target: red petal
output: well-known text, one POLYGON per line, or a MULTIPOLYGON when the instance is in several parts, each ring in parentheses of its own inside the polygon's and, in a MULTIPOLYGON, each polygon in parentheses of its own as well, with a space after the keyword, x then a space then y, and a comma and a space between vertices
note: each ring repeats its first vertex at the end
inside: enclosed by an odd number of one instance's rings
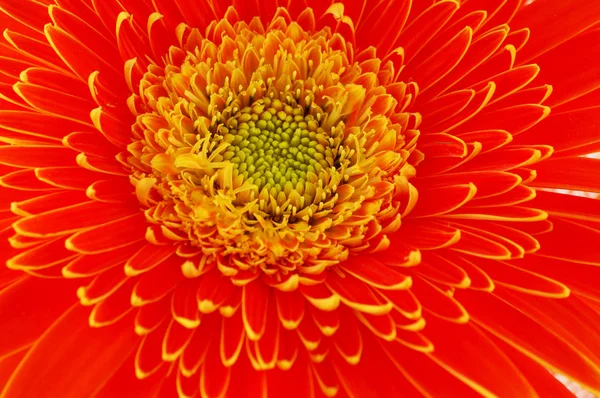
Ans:
POLYGON ((152 269, 170 257, 175 251, 174 247, 167 245, 160 245, 146 244, 128 260, 125 266, 125 273, 130 276, 138 275, 146 272, 152 269))
POLYGON ((44 65, 61 72, 69 72, 63 68, 63 64, 61 60, 57 55, 51 46, 42 41, 35 38, 12 31, 5 30, 4 34, 4 38, 21 54, 28 59, 30 59, 36 63, 44 65))
POLYGON ((340 268, 362 281, 375 288, 386 290, 401 290, 409 288, 411 283, 410 278, 383 264, 366 256, 352 257, 340 264, 340 268))
MULTIPOLYGON (((540 70, 539 66, 535 64, 531 65, 526 65, 509 70, 490 78, 496 85, 496 90, 494 94, 494 98, 489 105, 489 109, 502 109, 518 104, 531 103, 527 101, 523 101, 517 102, 511 95, 518 92, 536 78, 540 70)), ((480 83, 474 87, 480 87, 485 83, 480 83)))
POLYGON ((529 294, 552 298, 567 298, 570 292, 568 288, 561 283, 557 281, 529 271, 525 268, 518 267, 508 262, 492 261, 481 259, 476 261, 477 265, 483 269, 497 285, 501 285, 514 290, 525 292, 529 294))
POLYGON ((119 287, 119 289, 108 297, 95 305, 89 317, 89 325, 96 328, 108 326, 113 324, 121 319, 134 309, 133 308, 130 303, 131 290, 133 286, 133 281, 127 281, 129 282, 119 287))
MULTIPOLYGON (((197 372, 205 361, 209 347, 218 347, 217 333, 219 333, 221 326, 221 316, 217 314, 203 316, 202 321, 193 336, 182 355, 179 367, 181 371, 186 377, 190 377, 197 372)), ((222 363, 219 357, 217 360, 220 365, 222 363)))
POLYGON ((600 329, 600 315, 589 307, 576 296, 572 296, 559 300, 550 300, 501 288, 494 292, 497 296, 514 306, 557 336, 570 344, 596 364, 599 360, 600 344, 595 337, 600 329))
POLYGON ((432 397, 443 396, 450 391, 457 396, 464 397, 480 397, 480 395, 460 381, 436 363, 427 355, 406 347, 397 342, 387 344, 381 343, 381 347, 398 370, 402 373, 419 392, 416 396, 425 396, 432 397), (431 380, 436 380, 432 384, 431 380))
POLYGON ((102 174, 95 173, 77 166, 75 167, 49 167, 39 168, 35 170, 37 178, 48 184, 59 188, 70 189, 86 190, 88 186, 98 179, 102 177, 102 174))
MULTIPOLYGON (((52 280, 30 277, 26 277, 0 291, 0 311, 3 317, 2 322, 3 326, 0 330, 0 357, 14 353, 28 347, 38 339, 50 325, 78 300, 74 294, 78 283, 64 280, 52 280)), ((82 322, 87 326, 87 320, 82 322)))
POLYGON ((184 327, 174 319, 172 319, 169 324, 165 333, 162 345, 162 359, 171 362, 179 358, 186 348, 190 341, 193 335, 195 330, 184 327))
POLYGON ((135 330, 136 334, 143 336, 148 334, 155 330, 168 316, 168 299, 164 299, 156 302, 147 304, 138 309, 135 319, 135 330))
POLYGON ((83 231, 77 233, 68 238, 66 242, 66 247, 70 250, 81 253, 88 254, 96 254, 105 252, 124 247, 144 240, 145 230, 145 218, 143 214, 134 214, 134 215, 126 217, 83 231))
POLYGON ((475 198, 479 199, 497 195, 510 191, 521 183, 522 179, 516 174, 503 172, 481 171, 447 174, 419 179, 414 183, 422 189, 426 188, 443 187, 449 185, 467 184, 472 183, 477 187, 477 193, 475 198))
POLYGON ((14 227, 17 232, 26 236, 37 237, 47 237, 58 236, 78 231, 78 230, 112 221, 126 216, 131 214, 131 210, 128 208, 94 202, 87 202, 66 207, 55 209, 47 212, 32 216, 23 218, 15 223, 14 227))
POLYGON ((600 241, 600 230, 579 223, 574 221, 556 217, 552 217, 553 229, 552 233, 542 234, 536 237, 540 243, 541 248, 536 254, 541 256, 558 259, 562 259, 568 261, 578 263, 594 265, 600 265, 600 248, 597 243, 600 241))
POLYGON ((354 316, 350 311, 340 311, 340 329, 338 334, 332 339, 335 347, 344 360, 350 364, 355 365, 359 363, 363 352, 363 340, 358 325, 354 316))
POLYGON ((598 172, 600 169, 600 160, 588 158, 568 158, 566 159, 550 159, 535 166, 538 175, 535 181, 531 184, 537 187, 541 187, 555 189, 580 190, 585 191, 600 192, 600 177, 598 172))
POLYGON ((422 311, 421 305, 413 293, 409 290, 402 290, 398 291, 377 291, 393 305, 394 309, 400 313, 405 317, 411 319, 417 319, 421 317, 422 311))
POLYGON ((433 314, 445 320, 457 323, 466 323, 469 319, 469 315, 462 305, 455 298, 444 292, 429 282, 419 277, 414 277, 414 286, 410 289, 418 298, 424 309, 433 314))
POLYGON ((221 272, 218 269, 214 268, 212 270, 201 276, 200 283, 198 287, 196 299, 200 312, 207 314, 216 311, 227 299, 239 287, 236 287, 231 283, 230 278, 223 276, 221 272))
POLYGON ((69 133, 76 130, 88 130, 91 128, 79 123, 54 116, 33 112, 20 111, 0 110, 0 127, 12 131, 19 132, 26 134, 60 140, 69 133))
POLYGON ((0 146, 0 163, 3 164, 16 167, 25 167, 29 168, 38 167, 69 166, 74 166, 75 154, 71 149, 60 146, 0 146))
MULTIPOLYGON (((48 41, 52 46, 53 50, 59 55, 66 65, 78 76, 84 81, 88 81, 88 76, 98 70, 103 78, 110 81, 119 82, 123 80, 122 73, 111 64, 108 60, 115 59, 111 57, 105 59, 100 56, 104 51, 99 54, 93 51, 76 38, 62 29, 49 24, 45 26, 45 34, 48 41)), ((88 117, 80 120, 89 120, 89 111, 92 107, 88 107, 88 117)))
POLYGON ((341 301, 346 305, 358 311, 376 315, 388 314, 392 307, 391 303, 381 299, 369 285, 349 274, 342 276, 334 272, 330 272, 326 281, 326 286, 339 296, 341 301))
POLYGON ((66 191, 61 191, 59 192, 39 196, 18 202, 13 202, 11 208, 13 212, 24 216, 43 213, 57 209, 80 204, 88 201, 88 198, 83 196, 82 192, 66 191))
POLYGON ((135 252, 139 250, 140 246, 139 244, 137 245, 131 245, 112 251, 96 255, 86 255, 77 257, 76 259, 68 263, 62 270, 64 276, 68 278, 77 278, 96 275, 116 266, 122 266, 135 252))
POLYGON ((515 308, 491 294, 465 290, 457 292, 457 296, 469 310, 472 318, 476 323, 538 362, 549 368, 564 374, 590 389, 599 390, 600 370, 596 365, 576 350, 568 342, 563 340, 552 333, 543 325, 537 323, 515 308))
POLYGON ((64 239, 60 238, 55 240, 44 241, 40 244, 21 252, 7 261, 6 266, 12 269, 34 270, 47 268, 63 264, 76 256, 76 254, 65 249, 65 243, 64 239))
POLYGON ((311 365, 317 384, 324 395, 328 397, 332 397, 336 396, 340 386, 339 380, 336 373, 335 373, 332 365, 327 358, 324 363, 312 363, 311 365))
POLYGON ((113 144, 108 143, 104 137, 96 133, 79 132, 75 132, 64 136, 63 141, 64 145, 78 152, 81 152, 93 156, 107 158, 109 159, 114 157, 117 152, 117 148, 112 145, 113 144))
POLYGON ((183 326, 187 328, 197 328, 201 320, 197 305, 195 298, 198 285, 198 281, 195 279, 190 279, 182 282, 173 292, 171 304, 171 311, 173 318, 183 326))
POLYGON ((518 367, 520 372, 524 375, 529 383, 535 390, 540 397, 549 396, 559 398, 572 398, 573 394, 550 372, 538 363, 524 355, 520 352, 492 335, 489 335, 498 347, 500 347, 505 355, 518 367))
POLYGON ((66 91, 70 94, 80 98, 87 98, 90 94, 90 90, 87 84, 75 76, 70 74, 40 67, 31 67, 21 72, 19 78, 24 82, 40 86, 45 86, 51 89, 59 91, 66 91))
POLYGON ((304 298, 297 292, 286 292, 275 290, 274 293, 277 305, 279 317, 283 327, 290 330, 295 329, 302 320, 304 316, 305 312, 304 298))
POLYGON ((465 288, 469 287, 471 282, 469 277, 465 271, 458 265, 442 256, 432 253, 426 253, 423 262, 413 269, 411 271, 416 273, 432 281, 459 288, 465 288))
POLYGON ((411 76, 418 83, 422 93, 431 87, 454 69, 461 61, 465 55, 471 43, 472 35, 472 29, 469 26, 460 32, 427 59, 419 65, 411 65, 409 69, 405 69, 402 74, 403 77, 411 76))
POLYGON ((220 357, 218 344, 212 344, 209 348, 207 356, 201 368, 200 385, 200 391, 202 396, 219 397, 225 396, 231 377, 231 368, 223 366, 220 357))
POLYGON ((476 326, 471 323, 459 325, 446 322, 433 318, 428 321, 427 331, 435 346, 435 351, 431 354, 431 358, 452 374, 483 395, 507 396, 534 396, 535 393, 524 376, 503 352, 476 326))
POLYGON ((443 1, 434 4, 413 20, 410 25, 406 27, 398 38, 396 42, 401 44, 407 55, 407 64, 423 48, 448 21, 458 9, 458 4, 450 1, 443 1))
POLYGON ((594 0, 585 0, 577 3, 575 8, 571 2, 556 2, 552 0, 544 0, 532 3, 520 9, 511 24, 513 30, 526 27, 530 29, 532 34, 527 46, 522 49, 520 58, 522 63, 526 62, 567 41, 596 23, 600 18, 600 5, 594 0), (545 28, 551 23, 554 29, 545 28), (579 11, 583 9, 587 11, 583 14, 579 11), (555 19, 557 15, 561 15, 559 19, 555 19))
POLYGON ((44 87, 27 83, 19 83, 14 84, 14 90, 29 104, 34 108, 46 113, 52 114, 73 121, 88 125, 90 122, 90 112, 94 107, 94 103, 76 96, 44 87))
POLYGON ((241 317, 238 313, 230 318, 222 317, 222 323, 220 341, 220 359, 225 366, 230 367, 234 365, 238 359, 246 336, 243 322, 241 317))
POLYGON ((135 359, 135 367, 136 377, 139 379, 144 379, 157 372, 164 363, 162 359, 162 342, 169 322, 164 320, 158 328, 144 337, 138 347, 135 359))
POLYGON ((147 303, 157 301, 164 297, 176 287, 184 278, 184 276, 179 265, 185 262, 181 259, 174 258, 172 262, 164 262, 158 267, 151 271, 146 273, 140 277, 133 290, 131 298, 132 305, 137 306, 141 306, 147 303))
POLYGON ((93 305, 103 300, 112 294, 122 285, 129 281, 129 278, 125 276, 121 269, 117 267, 105 271, 97 276, 86 286, 80 287, 77 291, 77 295, 84 306, 93 305))
POLYGON ((429 222, 424 222, 420 220, 415 220, 411 222, 405 222, 397 233, 391 234, 390 241, 398 240, 415 246, 422 250, 429 250, 438 249, 452 245, 459 241, 460 237, 460 230, 439 223, 429 222))
MULTIPOLYGON (((26 170, 15 171, 0 175, 0 185, 3 187, 26 191, 56 191, 57 189, 37 179, 34 170, 30 169, 26 170)), ((33 193, 31 196, 35 196, 33 193)), ((0 167, 3 167, 1 164, 0 167)), ((10 166, 3 166, 8 167, 10 166)))
POLYGON ((48 20, 47 7, 37 2, 29 0, 20 1, 10 0, 3 0, 0 5, 0 9, 9 16, 31 28, 38 31, 43 32, 43 27, 48 20))
POLYGON ((444 187, 439 187, 428 189, 419 190, 420 198, 410 215, 413 217, 430 217, 451 212, 465 205, 476 195, 477 187, 473 183, 462 185, 448 185, 444 187))
POLYGON ((244 322, 244 326, 249 339, 255 341, 260 339, 265 332, 267 311, 269 301, 270 291, 268 287, 260 280, 256 280, 243 286, 242 301, 242 317, 244 322))
POLYGON ((339 305, 340 301, 337 295, 322 284, 317 284, 315 285, 300 285, 299 290, 302 294, 306 300, 316 307, 323 310, 328 311, 336 309, 339 305))
POLYGON ((355 315, 361 323, 365 326, 377 337, 387 341, 395 341, 397 334, 397 330, 393 318, 389 314, 385 315, 373 315, 368 313, 364 313, 356 311, 355 315))
POLYGON ((22 361, 3 392, 5 397, 44 396, 51 385, 52 393, 65 398, 70 397, 92 396, 97 389, 105 383, 126 359, 134 348, 137 338, 126 320, 109 327, 97 329, 90 328, 86 321, 88 310, 77 304, 56 321, 35 344, 22 361), (37 375, 32 379, 31 374, 37 375), (86 369, 85 373, 80 371, 86 369))
POLYGON ((460 86, 460 81, 472 71, 476 69, 481 64, 491 56, 502 44, 508 33, 508 26, 499 26, 476 38, 470 45, 466 54, 459 64, 430 90, 425 96, 432 96, 445 93, 449 89, 457 84, 460 86))
POLYGON ((267 370, 271 370, 275 368, 279 356, 280 325, 277 314, 276 305, 271 301, 267 310, 266 329, 264 334, 259 340, 254 342, 256 353, 256 357, 257 361, 260 365, 261 369, 267 370))

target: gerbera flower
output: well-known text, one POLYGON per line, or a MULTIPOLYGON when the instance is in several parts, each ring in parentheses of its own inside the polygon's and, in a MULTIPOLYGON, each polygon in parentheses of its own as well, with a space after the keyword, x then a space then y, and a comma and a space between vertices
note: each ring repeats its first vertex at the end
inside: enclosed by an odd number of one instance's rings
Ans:
POLYGON ((391 0, 365 1, 259 0, 254 1, 170 0, 0 0, 2 39, 0 43, 0 228, 2 268, 0 272, 0 383, 3 397, 189 397, 450 396, 555 397, 571 395, 553 372, 600 394, 600 201, 557 191, 600 192, 600 160, 581 156, 600 151, 600 2, 593 0, 391 0))

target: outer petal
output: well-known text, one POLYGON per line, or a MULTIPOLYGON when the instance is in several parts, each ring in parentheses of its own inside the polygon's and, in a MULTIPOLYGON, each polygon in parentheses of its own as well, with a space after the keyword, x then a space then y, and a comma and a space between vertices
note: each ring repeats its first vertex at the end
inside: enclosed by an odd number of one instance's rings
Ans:
POLYGON ((76 304, 50 327, 31 349, 20 364, 4 389, 2 396, 7 398, 45 396, 49 393, 54 396, 79 398, 93 395, 112 375, 131 353, 138 338, 134 334, 129 322, 125 321, 106 328, 93 329, 88 326, 87 319, 89 310, 76 304))

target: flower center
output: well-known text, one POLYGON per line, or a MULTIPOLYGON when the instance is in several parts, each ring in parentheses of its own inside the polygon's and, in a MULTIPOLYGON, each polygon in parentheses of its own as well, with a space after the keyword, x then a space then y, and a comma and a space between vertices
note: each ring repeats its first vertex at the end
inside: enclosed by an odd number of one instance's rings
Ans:
POLYGON ((266 275, 317 274, 355 253, 381 251, 390 245, 386 235, 399 228, 401 215, 411 205, 409 180, 415 173, 409 161, 417 140, 419 116, 403 112, 415 97, 407 84, 393 82, 394 72, 390 62, 383 64, 371 50, 355 56, 352 45, 329 30, 307 32, 294 22, 287 24, 281 17, 267 29, 254 20, 252 24, 223 20, 209 27, 206 39, 197 30, 181 31, 182 49, 172 48, 165 58, 165 67, 150 64, 140 83, 140 95, 134 94, 130 100, 137 112, 137 121, 132 128, 136 139, 129 147, 132 178, 140 202, 148 208, 145 214, 152 223, 147 236, 152 241, 176 240, 180 245, 180 255, 192 257, 202 253, 203 262, 216 261, 225 275, 255 275, 261 269, 266 275))
MULTIPOLYGON (((297 99, 286 93, 281 100, 268 97, 261 99, 242 109, 230 106, 222 115, 224 119, 229 110, 234 114, 217 125, 214 139, 221 140, 229 145, 221 148, 223 159, 233 164, 234 173, 242 176, 245 182, 253 186, 249 200, 258 198, 262 201, 261 210, 265 210, 268 204, 276 202, 272 216, 278 217, 283 213, 290 213, 294 216, 309 204, 320 204, 332 194, 332 187, 324 186, 331 178, 331 173, 335 173, 339 149, 343 139, 342 123, 326 132, 319 122, 323 115, 314 108, 300 105, 297 99)), ((273 91, 270 96, 276 97, 273 91)))

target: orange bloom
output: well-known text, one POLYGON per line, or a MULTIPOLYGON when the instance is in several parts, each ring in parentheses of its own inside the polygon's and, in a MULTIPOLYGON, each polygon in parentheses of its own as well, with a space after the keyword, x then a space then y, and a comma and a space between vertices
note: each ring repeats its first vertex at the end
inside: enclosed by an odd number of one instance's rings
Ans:
POLYGON ((0 397, 446 397, 563 397, 571 394, 552 372, 600 395, 600 202, 588 193, 600 193, 600 160, 584 156, 600 151, 600 3, 596 0, 339 0, 0 0, 0 205, 0 307, 0 397))

